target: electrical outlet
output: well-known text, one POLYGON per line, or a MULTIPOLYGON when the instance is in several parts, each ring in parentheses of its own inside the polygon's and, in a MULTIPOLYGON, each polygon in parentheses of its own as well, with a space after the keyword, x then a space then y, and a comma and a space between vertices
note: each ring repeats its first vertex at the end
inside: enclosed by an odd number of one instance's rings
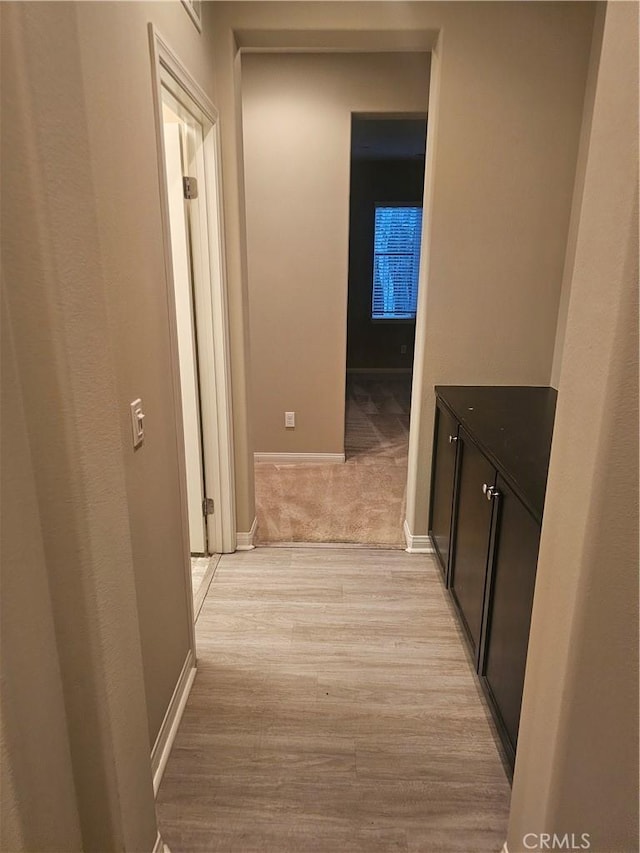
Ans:
POLYGON ((406 344, 402 344, 400 348, 400 353, 404 355, 405 354, 407 353, 407 346, 406 344))
POLYGON ((285 412, 285 428, 291 428, 291 429, 295 428, 295 412, 285 412))

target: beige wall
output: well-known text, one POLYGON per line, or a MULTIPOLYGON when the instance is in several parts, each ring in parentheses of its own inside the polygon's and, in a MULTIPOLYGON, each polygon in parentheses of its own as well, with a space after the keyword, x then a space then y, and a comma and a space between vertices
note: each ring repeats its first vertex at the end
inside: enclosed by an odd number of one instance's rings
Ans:
POLYGON ((156 828, 149 755, 189 648, 191 629, 180 494, 179 445, 175 424, 165 276, 147 22, 153 20, 207 92, 212 95, 211 53, 206 34, 199 35, 180 2, 168 3, 2 3, 2 163, 2 192, 3 280, 16 369, 10 407, 3 411, 3 440, 13 441, 10 466, 3 465, 3 488, 16 489, 10 514, 3 500, 3 754, 7 759, 1 822, 13 849, 151 850, 156 840, 156 828), (129 402, 140 395, 145 403, 147 440, 134 455, 130 442, 129 402))
POLYGON ((8 323, 14 347, 15 374, 24 410, 6 411, 9 439, 20 432, 29 449, 10 449, 25 461, 20 496, 33 495, 38 516, 10 514, 3 500, 3 536, 9 536, 8 562, 2 565, 3 615, 8 615, 7 655, 31 663, 20 672, 8 669, 15 692, 4 693, 3 733, 9 749, 18 818, 12 832, 22 849, 51 849, 48 830, 77 850, 78 826, 82 849, 146 850, 154 845, 156 834, 142 657, 115 378, 98 229, 96 221, 76 13, 70 4, 2 4, 2 162, 12 166, 2 171, 2 273, 8 323), (39 650, 52 625, 56 643, 39 659, 39 650), (57 656, 64 718, 55 692, 57 656), (46 783, 61 789, 37 798, 46 783), (30 565, 25 568, 18 554, 20 541, 30 565), (72 804, 68 771, 72 770, 75 804, 72 804), (61 815, 47 814, 54 799, 61 815), (20 729, 30 720, 35 726, 27 735, 20 729), (33 595, 38 604, 35 613, 27 604, 33 595), (50 725, 39 712, 50 709, 50 725), (37 522, 41 531, 42 549, 38 549, 37 522), (21 736, 31 742, 19 750, 21 736), (22 705, 28 695, 35 707, 22 705), (32 590, 30 580, 43 584, 32 590))
POLYGON ((430 467, 435 403, 433 389, 436 384, 546 385, 550 382, 594 11, 593 5, 509 4, 500 10, 500 26, 490 10, 479 4, 474 8, 474 27, 445 27, 435 53, 439 91, 435 135, 427 138, 432 147, 426 181, 431 183, 422 274, 417 323, 423 338, 413 391, 407 515, 408 526, 414 534, 427 534, 430 467))
MULTIPOLYGON (((418 323, 423 333, 414 380, 413 422, 407 516, 412 533, 426 533, 435 383, 491 383, 546 384, 550 381, 595 4, 587 3, 406 3, 399 12, 398 3, 221 3, 209 6, 214 28, 218 104, 222 113, 223 150, 234 382, 247 382, 247 269, 243 225, 242 148, 237 45, 279 48, 314 45, 344 50, 435 49, 431 93, 440 95, 430 104, 429 145, 432 215, 425 221, 425 258, 418 323)), ((249 467, 253 446, 248 422, 236 421, 236 446, 245 468, 238 470, 238 502, 252 518, 253 495, 249 467)))
POLYGON ((174 407, 180 391, 173 387, 167 295, 160 214, 159 185, 147 25, 151 20, 212 100, 212 61, 206 34, 199 34, 180 3, 105 3, 77 3, 78 35, 80 45, 95 202, 112 335, 118 346, 114 348, 120 426, 122 437, 149 718, 150 740, 154 743, 188 651, 191 629, 184 573, 189 547, 184 537, 178 455, 182 452, 174 418, 174 407), (129 402, 140 396, 144 402, 146 439, 144 445, 134 453, 130 439, 129 402))
POLYGON ((0 850, 8 851, 54 849, 80 850, 81 840, 63 692, 33 466, 28 439, 10 317, 3 286, 1 345, 1 440, 2 474, 1 478, 2 532, 0 539, 2 573, 0 577, 0 644, 2 675, 0 738, 2 745, 0 760, 0 850), (56 784, 51 784, 53 770, 56 784))
POLYGON ((571 210, 567 240, 564 267, 558 313, 551 374, 549 384, 558 390, 564 346, 570 293, 573 275, 577 240, 583 197, 586 166, 591 136, 591 126, 599 63, 602 24, 604 19, 603 10, 606 4, 600 3, 600 12, 596 17, 592 39, 591 51, 585 91, 584 103, 571 210))
POLYGON ((348 266, 351 113, 426 113, 428 100, 429 54, 249 54, 242 57, 242 96, 247 235, 253 425, 254 447, 257 452, 344 452, 344 393, 346 362, 346 326, 348 266), (284 428, 284 411, 296 411, 296 430, 284 428))
POLYGON ((509 833, 509 853, 522 852, 524 833, 590 833, 592 851, 638 851, 638 4, 609 3, 606 12, 572 282, 538 570, 509 833))

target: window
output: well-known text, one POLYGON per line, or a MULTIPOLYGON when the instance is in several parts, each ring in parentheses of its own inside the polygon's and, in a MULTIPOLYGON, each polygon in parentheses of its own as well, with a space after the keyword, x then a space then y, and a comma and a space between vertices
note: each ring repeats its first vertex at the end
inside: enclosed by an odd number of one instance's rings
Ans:
POLYGON ((376 206, 375 213, 373 292, 371 316, 373 320, 414 320, 416 315, 422 219, 422 208, 413 206, 376 206))

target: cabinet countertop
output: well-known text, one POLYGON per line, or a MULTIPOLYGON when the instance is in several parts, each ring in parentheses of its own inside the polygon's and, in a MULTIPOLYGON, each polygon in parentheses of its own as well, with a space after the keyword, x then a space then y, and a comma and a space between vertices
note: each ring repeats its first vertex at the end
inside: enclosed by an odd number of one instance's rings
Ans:
POLYGON ((439 386, 435 387, 436 396, 460 423, 539 522, 542 520, 557 394, 554 388, 546 387, 512 386, 439 386))

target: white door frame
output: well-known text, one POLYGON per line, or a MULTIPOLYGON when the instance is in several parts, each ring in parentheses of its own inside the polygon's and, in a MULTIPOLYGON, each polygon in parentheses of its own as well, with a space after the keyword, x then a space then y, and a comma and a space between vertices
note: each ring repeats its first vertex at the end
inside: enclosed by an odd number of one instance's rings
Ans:
MULTIPOLYGON (((217 109, 151 22, 149 27, 156 135, 168 305, 175 423, 180 445, 178 452, 185 553, 189 554, 185 463, 173 273, 162 115, 162 80, 171 80, 197 107, 205 119, 203 152, 206 178, 206 222, 202 224, 202 235, 208 246, 208 287, 194 285, 198 319, 198 353, 202 423, 204 470, 208 498, 214 499, 214 513, 207 518, 208 546, 211 553, 229 553, 236 549, 235 490, 227 287, 224 247, 219 119, 217 109)), ((191 588, 190 561, 187 561, 189 592, 191 588)))

